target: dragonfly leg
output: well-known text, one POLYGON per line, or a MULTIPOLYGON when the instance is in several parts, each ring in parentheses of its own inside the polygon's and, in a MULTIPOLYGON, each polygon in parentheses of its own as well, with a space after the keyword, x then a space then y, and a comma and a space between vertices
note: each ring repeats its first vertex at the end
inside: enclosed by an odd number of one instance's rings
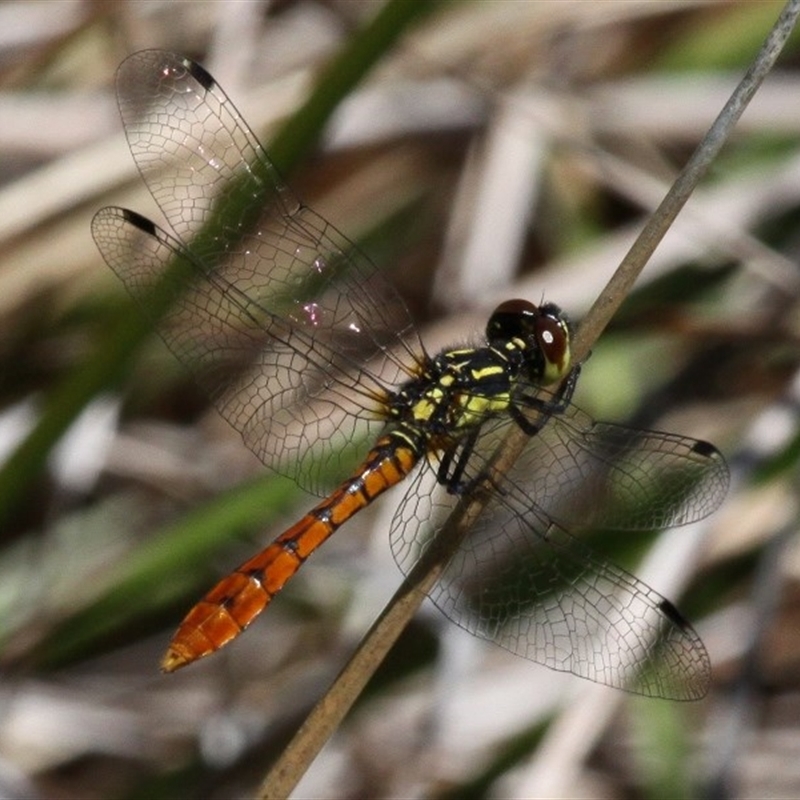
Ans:
MULTIPOLYGON (((444 486, 450 494, 460 495, 472 490, 477 483, 486 476, 481 473, 465 480, 464 476, 466 469, 481 431, 481 427, 476 427, 454 444, 446 449, 442 455, 437 472, 437 481, 444 486)), ((526 408, 536 410, 540 416, 536 419, 530 419, 519 405, 512 403, 509 407, 510 416, 527 435, 532 436, 539 432, 551 415, 563 413, 569 404, 580 372, 580 367, 574 367, 550 399, 523 395, 526 408)))
POLYGON ((522 402, 512 403, 509 408, 511 417, 526 435, 533 436, 539 432, 551 416, 563 413, 569 405, 575 388, 580 371, 580 366, 576 366, 569 373, 552 396, 547 399, 531 395, 522 394, 520 398, 522 402), (538 413, 538 417, 531 419, 522 408, 533 410, 538 413))
POLYGON ((457 495, 464 494, 472 488, 481 476, 476 476, 466 481, 463 479, 467 463, 471 456, 481 428, 475 428, 453 445, 445 450, 441 458, 437 472, 437 481, 447 488, 448 493, 457 495))

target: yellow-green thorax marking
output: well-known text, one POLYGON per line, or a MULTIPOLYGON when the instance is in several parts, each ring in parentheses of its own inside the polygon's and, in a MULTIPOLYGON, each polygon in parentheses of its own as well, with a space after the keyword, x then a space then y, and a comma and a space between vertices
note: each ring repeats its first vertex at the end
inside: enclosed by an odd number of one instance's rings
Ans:
POLYGON ((489 418, 512 412, 516 393, 553 383, 564 378, 570 370, 569 324, 564 314, 552 303, 538 307, 524 300, 512 300, 500 305, 491 316, 486 331, 487 344, 481 347, 445 351, 430 360, 421 374, 401 386, 387 403, 390 419, 395 422, 394 435, 422 451, 447 448, 489 418))

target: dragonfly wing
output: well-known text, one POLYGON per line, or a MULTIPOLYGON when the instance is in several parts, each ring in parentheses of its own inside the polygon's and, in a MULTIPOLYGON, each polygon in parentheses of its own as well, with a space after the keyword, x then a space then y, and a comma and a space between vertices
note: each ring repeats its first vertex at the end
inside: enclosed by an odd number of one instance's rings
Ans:
MULTIPOLYGON (((697 699, 706 693, 710 677, 710 660, 701 639, 668 601, 633 576, 605 560, 550 519, 518 489, 509 485, 491 500, 450 561, 429 596, 450 620, 477 636, 493 642, 522 657, 603 684, 651 696, 684 700, 697 699)), ((423 550, 444 524, 458 500, 435 481, 433 470, 422 470, 394 517, 391 538, 393 553, 403 572, 408 574, 423 550)))
POLYGON ((231 191, 231 183, 249 174, 248 186, 258 207, 277 206, 279 215, 292 215, 301 205, 280 177, 235 106, 207 72, 200 66, 180 55, 158 50, 144 50, 133 54, 123 61, 117 71, 116 88, 119 108, 129 147, 146 185, 177 235, 187 243, 199 234, 216 211, 221 198, 231 191))
POLYGON ((706 442, 678 435, 597 422, 572 404, 562 414, 553 415, 531 441, 508 475, 512 482, 525 487, 532 499, 550 516, 571 528, 612 528, 622 530, 653 530, 686 524, 706 517, 719 507, 727 493, 730 473, 721 452, 706 442))
POLYGON ((122 208, 108 207, 100 210, 92 222, 92 233, 103 256, 145 313, 151 316, 166 344, 193 373, 221 413, 241 434, 247 446, 267 465, 296 479, 309 490, 320 492, 331 475, 348 468, 358 453, 356 445, 383 426, 382 420, 366 418, 364 409, 367 399, 359 393, 358 378, 342 370, 341 362, 302 329, 295 329, 215 274, 210 274, 180 242, 143 217, 122 208), (158 285, 167 298, 160 301, 169 308, 163 314, 158 311, 153 292, 158 285))
POLYGON ((321 332, 344 337, 343 348, 363 363, 367 355, 379 358, 392 347, 408 356, 409 342, 415 356, 422 352, 410 314, 392 286, 358 248, 323 218, 299 203, 229 97, 201 66, 181 56, 156 49, 133 54, 120 65, 117 75, 117 96, 130 150, 148 188, 177 235, 206 267, 225 270, 225 279, 275 314, 310 328, 321 338, 321 332))
POLYGON ((386 387, 394 387, 416 371, 422 349, 403 301, 367 257, 320 216, 297 202, 229 98, 201 67, 178 55, 152 50, 134 54, 121 64, 117 77, 118 100, 130 148, 145 182, 177 235, 177 240, 157 229, 152 234, 114 209, 98 219, 94 234, 105 257, 141 305, 149 300, 143 287, 156 283, 176 256, 193 269, 178 269, 169 279, 177 306, 161 321, 153 319, 159 334, 215 400, 222 414, 242 433, 248 446, 265 462, 317 493, 323 491, 321 475, 352 461, 353 415, 373 422, 382 414, 386 387), (320 466, 293 466, 316 443, 320 466), (141 255, 135 251, 144 236, 150 240, 141 255))

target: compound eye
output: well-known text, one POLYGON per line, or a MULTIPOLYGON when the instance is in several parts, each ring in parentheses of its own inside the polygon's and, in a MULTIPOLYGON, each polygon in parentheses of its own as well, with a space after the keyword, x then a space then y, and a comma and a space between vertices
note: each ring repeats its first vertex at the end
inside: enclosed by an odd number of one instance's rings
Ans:
POLYGON ((538 309, 531 301, 518 298, 505 301, 498 305, 493 314, 530 315, 535 314, 538 309))
POLYGON ((514 299, 505 301, 496 307, 487 324, 487 340, 492 341, 509 341, 514 338, 524 338, 536 324, 535 320, 539 312, 539 308, 529 301, 521 299, 514 299))
POLYGON ((539 315, 536 321, 535 335, 537 343, 544 359, 544 376, 546 383, 561 379, 568 371, 570 367, 570 340, 569 327, 565 317, 556 309, 551 313, 549 309, 539 315))

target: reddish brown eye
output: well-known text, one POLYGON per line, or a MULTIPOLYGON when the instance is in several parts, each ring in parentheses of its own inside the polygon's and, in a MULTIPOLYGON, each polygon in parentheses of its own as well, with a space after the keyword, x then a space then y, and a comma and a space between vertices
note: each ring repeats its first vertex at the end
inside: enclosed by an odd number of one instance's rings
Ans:
POLYGON ((540 308, 540 313, 536 320, 536 327, 535 334, 537 343, 544 358, 545 365, 544 376, 547 381, 555 381, 564 376, 570 367, 570 336, 569 325, 565 315, 555 305, 549 304, 540 308))
POLYGON ((539 308, 529 301, 521 299, 514 299, 505 301, 496 307, 488 322, 486 332, 488 341, 508 341, 518 337, 525 338, 535 332, 536 318, 539 313, 539 308))
POLYGON ((535 314, 538 309, 534 304, 527 300, 518 298, 505 301, 498 305, 493 314, 509 314, 516 315, 535 314))
POLYGON ((531 365, 536 365, 537 379, 545 383, 551 383, 563 378, 570 368, 570 328, 565 314, 554 303, 545 303, 541 307, 522 299, 513 299, 501 303, 492 314, 487 325, 487 339, 494 347, 504 347, 509 343, 515 342, 514 347, 527 350, 531 365))

